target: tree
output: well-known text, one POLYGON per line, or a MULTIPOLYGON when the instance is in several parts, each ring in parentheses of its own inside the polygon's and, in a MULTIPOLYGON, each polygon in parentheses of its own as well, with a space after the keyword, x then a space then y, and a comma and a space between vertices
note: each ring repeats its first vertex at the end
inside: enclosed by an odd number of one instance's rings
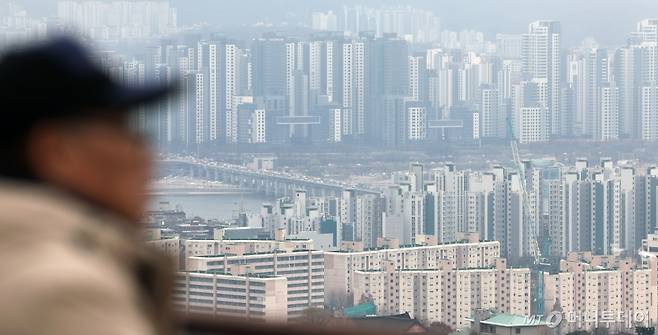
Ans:
POLYGON ((373 300, 372 296, 364 294, 362 294, 360 298, 359 303, 360 304, 372 303, 373 301, 373 300))
POLYGON ((309 308, 304 310, 302 319, 304 323, 311 325, 320 325, 326 323, 332 316, 331 312, 325 309, 321 308, 309 308))
POLYGON ((445 323, 443 322, 434 322, 429 326, 428 331, 429 334, 438 335, 447 335, 451 334, 454 330, 454 329, 445 323))

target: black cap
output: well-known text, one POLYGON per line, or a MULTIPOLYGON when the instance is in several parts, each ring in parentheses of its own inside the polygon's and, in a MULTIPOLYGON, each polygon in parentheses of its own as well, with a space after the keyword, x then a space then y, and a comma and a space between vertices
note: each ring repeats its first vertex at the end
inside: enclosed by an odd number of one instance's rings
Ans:
POLYGON ((0 111, 3 115, 3 120, 0 124, 0 139, 21 135, 38 122, 43 120, 73 118, 111 110, 117 113, 137 106, 155 101, 173 92, 176 87, 167 85, 158 85, 139 87, 127 87, 113 80, 95 64, 89 51, 73 38, 59 37, 8 52, 0 61, 0 111))

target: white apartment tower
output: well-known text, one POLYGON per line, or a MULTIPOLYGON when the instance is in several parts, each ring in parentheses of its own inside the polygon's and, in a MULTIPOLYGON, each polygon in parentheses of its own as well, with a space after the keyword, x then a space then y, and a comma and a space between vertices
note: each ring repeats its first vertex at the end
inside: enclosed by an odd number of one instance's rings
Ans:
POLYGON ((184 114, 181 125, 183 129, 184 143, 188 145, 202 144, 205 140, 206 128, 206 115, 204 107, 204 77, 203 73, 195 72, 191 72, 185 75, 185 80, 186 90, 183 101, 183 109, 182 114, 184 114))
POLYGON ((342 96, 343 97, 342 106, 344 108, 344 112, 341 118, 342 124, 341 134, 346 135, 351 135, 353 131, 352 126, 353 113, 354 95, 354 77, 355 79, 354 70, 354 44, 350 43, 343 44, 342 66, 343 72, 342 76, 343 80, 342 89, 343 89, 342 96))
POLYGON ((618 102, 619 90, 615 85, 614 82, 606 84, 600 88, 600 106, 599 110, 600 114, 599 120, 600 136, 598 139, 601 141, 610 141, 619 139, 619 106, 618 102))
POLYGON ((641 138, 645 141, 654 141, 658 140, 658 86, 646 86, 641 88, 641 116, 642 120, 641 131, 641 138))
POLYGON ((523 34, 521 55, 522 63, 522 71, 532 78, 539 79, 546 79, 548 84, 547 97, 547 106, 549 114, 545 128, 549 129, 549 135, 559 135, 563 132, 560 128, 562 116, 560 106, 561 84, 561 29, 559 21, 535 21, 529 25, 528 33, 523 34))
POLYGON ((408 92, 409 96, 412 101, 425 101, 429 99, 428 94, 428 81, 427 72, 428 63, 425 54, 421 54, 419 55, 409 56, 408 61, 408 67, 409 75, 408 73, 409 83, 408 92))
POLYGON ((408 244, 415 244, 417 236, 424 234, 425 220, 425 192, 408 192, 403 195, 402 218, 403 216, 403 243, 408 244))
POLYGON ((651 19, 645 19, 638 22, 636 26, 636 31, 632 33, 633 41, 638 44, 651 45, 655 46, 658 42, 658 19, 653 18, 651 19))
POLYGON ((223 118, 225 129, 226 142, 232 143, 234 138, 237 138, 237 129, 234 129, 234 124, 233 120, 238 118, 234 117, 237 113, 237 105, 233 105, 235 101, 234 97, 238 95, 238 76, 240 52, 238 46, 234 44, 229 43, 224 46, 224 76, 223 80, 224 86, 224 104, 223 108, 225 114, 223 118))
POLYGON ((265 110, 261 109, 256 109, 252 115, 252 129, 251 136, 252 134, 251 143, 266 143, 266 114, 265 110))
POLYGON ((490 88, 483 88, 481 91, 480 116, 481 114, 480 122, 481 132, 480 130, 481 137, 486 138, 504 137, 506 133, 505 128, 505 119, 500 110, 499 91, 498 89, 490 88))
POLYGON ((215 141, 219 138, 220 124, 218 121, 219 113, 219 104, 220 100, 218 95, 220 71, 219 67, 221 63, 219 49, 222 45, 212 41, 200 41, 197 46, 197 69, 203 73, 204 83, 204 108, 207 115, 204 120, 208 123, 203 127, 207 129, 207 134, 203 134, 210 141, 215 141))
POLYGON ((637 70, 639 65, 638 56, 640 48, 633 46, 626 47, 617 49, 615 54, 613 72, 614 70, 614 80, 619 90, 618 96, 619 116, 619 130, 620 136, 627 136, 631 138, 636 138, 640 137, 640 125, 641 119, 637 110, 639 108, 636 97, 637 86, 635 80, 639 74, 637 70))
POLYGON ((366 95, 366 41, 359 41, 354 43, 354 62, 353 60, 354 70, 353 68, 355 82, 354 86, 355 92, 355 96, 353 108, 354 112, 354 127, 355 135, 362 136, 365 134, 366 95))
POLYGON ((520 113, 520 126, 518 138, 520 143, 540 143, 548 141, 549 137, 548 130, 545 125, 549 117, 548 116, 549 111, 546 107, 538 106, 536 107, 522 107, 520 113))
POLYGON ((410 106, 407 110, 407 128, 408 140, 413 141, 420 141, 424 140, 427 136, 427 122, 428 124, 427 108, 423 106, 410 106))

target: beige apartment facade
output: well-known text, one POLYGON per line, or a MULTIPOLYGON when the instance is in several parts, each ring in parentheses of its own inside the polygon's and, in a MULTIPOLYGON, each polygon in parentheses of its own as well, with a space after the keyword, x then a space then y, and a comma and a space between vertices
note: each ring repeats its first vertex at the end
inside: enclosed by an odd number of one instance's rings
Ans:
POLYGON ((345 306, 351 303, 354 296, 354 271, 383 271, 387 264, 393 264, 395 269, 413 270, 426 269, 437 269, 443 266, 445 260, 452 261, 454 268, 478 268, 495 266, 497 260, 500 256, 500 243, 496 241, 480 242, 471 241, 467 242, 436 245, 402 247, 392 248, 384 247, 376 249, 332 252, 325 252, 324 256, 325 266, 325 285, 327 304, 336 307, 345 306))
POLYGON ((288 321, 288 310, 287 279, 282 276, 230 275, 212 271, 210 272, 181 272, 177 274, 173 298, 174 306, 183 313, 204 314, 220 316, 246 318, 257 321, 284 323, 288 321))
POLYGON ((213 255, 188 257, 185 271, 192 272, 200 272, 215 271, 239 275, 281 276, 287 279, 288 320, 301 317, 306 309, 324 307, 324 264, 323 251, 304 251, 278 252, 237 255, 213 255))
POLYGON ((159 239, 149 240, 145 242, 148 246, 156 250, 163 255, 168 256, 172 261, 176 270, 180 269, 180 263, 181 243, 180 239, 176 237, 176 238, 159 239))
POLYGON ((407 313, 427 325, 436 322, 444 322, 452 327, 461 328, 470 326, 468 319, 478 309, 494 310, 519 315, 529 315, 531 303, 531 277, 529 269, 509 269, 506 265, 506 259, 497 259, 494 266, 482 268, 456 269, 453 260, 441 260, 438 269, 398 269, 394 263, 389 261, 382 270, 358 270, 354 272, 354 304, 367 299, 371 301, 377 306, 378 313, 383 315, 407 313))
POLYGON ((652 234, 648 234, 646 238, 642 240, 641 248, 639 254, 644 268, 649 268, 650 264, 650 259, 658 257, 658 232, 652 234))
POLYGON ((648 263, 648 268, 637 267, 632 263, 625 261, 607 263, 608 266, 595 265, 598 261, 590 262, 576 261, 563 261, 560 274, 544 274, 544 300, 547 311, 561 314, 562 320, 560 325, 562 333, 577 330, 587 330, 597 327, 606 327, 616 331, 632 329, 637 325, 654 326, 658 323, 658 292, 656 258, 652 258, 648 263))

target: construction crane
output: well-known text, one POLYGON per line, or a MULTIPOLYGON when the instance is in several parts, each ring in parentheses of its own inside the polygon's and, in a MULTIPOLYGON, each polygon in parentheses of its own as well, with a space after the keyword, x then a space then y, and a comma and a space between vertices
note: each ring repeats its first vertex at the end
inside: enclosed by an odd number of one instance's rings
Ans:
POLYGON ((507 118, 507 134, 510 139, 510 144, 514 163, 518 171, 519 175, 523 204, 523 213, 526 225, 526 227, 530 229, 529 243, 529 247, 531 255, 534 259, 534 264, 539 264, 541 260, 541 252, 537 238, 537 228, 535 224, 534 216, 529 212, 529 196, 527 190, 527 185, 525 171, 525 167, 521 159, 518 146, 519 142, 514 133, 512 125, 511 118, 507 118))

